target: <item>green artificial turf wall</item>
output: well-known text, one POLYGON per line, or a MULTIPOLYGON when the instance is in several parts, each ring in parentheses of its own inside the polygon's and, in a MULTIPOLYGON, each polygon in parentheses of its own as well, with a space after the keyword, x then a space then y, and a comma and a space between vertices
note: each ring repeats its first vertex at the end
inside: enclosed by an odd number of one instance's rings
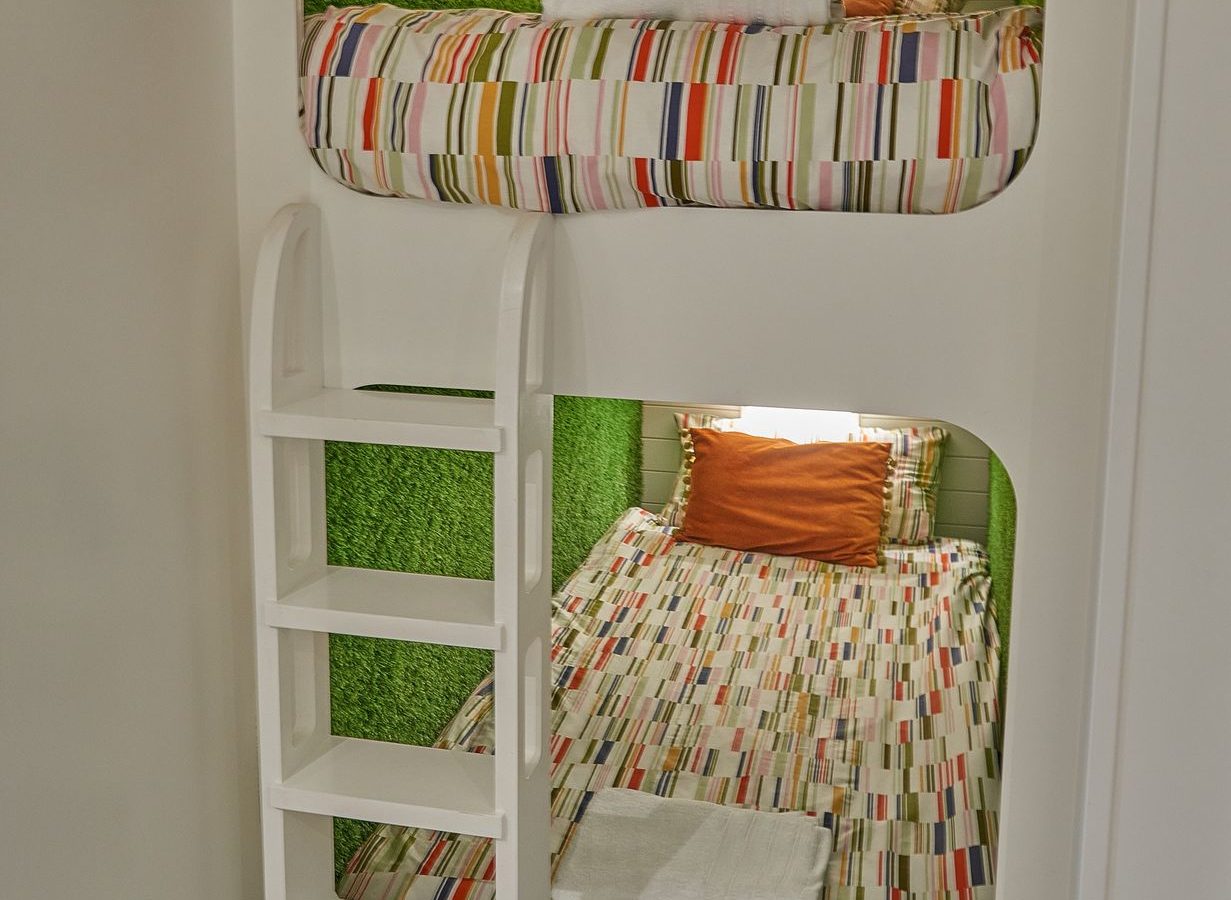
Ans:
POLYGON ((992 601, 996 614, 1001 646, 999 696, 1001 701, 1002 725, 1004 720, 1004 702, 1006 695, 1011 620, 1012 584, 1016 531, 1017 509, 1015 491, 1006 469, 994 452, 989 459, 988 549, 992 581, 992 601))
MULTIPOLYGON (((482 453, 337 443, 326 443, 326 486, 329 560, 331 564, 477 578, 492 577, 493 455, 482 453)), ((335 635, 330 640, 332 728, 337 735, 423 745, 433 743, 457 709, 493 665, 490 652, 335 635)), ((557 588, 580 563, 611 523, 640 497, 641 404, 636 401, 556 397, 553 479, 553 584, 557 588)), ((339 873, 372 828, 371 824, 339 819, 335 821, 335 863, 339 873)))

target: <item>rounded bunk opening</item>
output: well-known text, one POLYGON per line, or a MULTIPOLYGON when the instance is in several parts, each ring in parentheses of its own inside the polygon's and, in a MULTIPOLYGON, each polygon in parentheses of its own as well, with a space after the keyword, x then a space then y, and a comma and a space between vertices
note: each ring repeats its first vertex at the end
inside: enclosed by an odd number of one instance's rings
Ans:
MULTIPOLYGON (((1000 460, 977 435, 943 421, 856 413, 557 396, 554 401, 553 500, 553 732, 548 754, 553 772, 553 851, 574 846, 588 804, 601 788, 613 787, 740 808, 807 812, 835 835, 825 872, 839 866, 858 882, 865 877, 947 899, 959 868, 966 888, 990 897, 995 878, 998 791, 1016 515, 1014 488, 1000 460), (696 543, 686 533, 687 507, 704 496, 693 429, 805 449, 817 442, 884 451, 873 498, 877 506, 876 565, 852 566, 826 562, 824 550, 804 556, 696 543), (852 863, 870 852, 883 860, 873 869, 852 863), (948 734, 957 751, 936 757, 948 734)), ((493 460, 488 453, 329 442, 325 452, 329 563, 337 565, 412 571, 472 579, 492 578, 493 460)), ((491 752, 494 744, 489 651, 334 635, 330 647, 333 733, 346 737, 491 752)), ((495 864, 486 839, 337 819, 334 848, 340 897, 379 897, 394 878, 405 887, 420 879, 441 897, 487 895, 495 864)), ((377 389, 452 394, 459 392, 385 387, 377 389)))

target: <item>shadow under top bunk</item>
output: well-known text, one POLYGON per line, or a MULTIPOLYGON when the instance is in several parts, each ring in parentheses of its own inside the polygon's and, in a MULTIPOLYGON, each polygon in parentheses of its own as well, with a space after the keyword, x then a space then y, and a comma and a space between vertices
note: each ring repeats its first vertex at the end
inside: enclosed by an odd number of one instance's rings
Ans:
POLYGON ((945 214, 971 208, 1002 192, 1024 166, 1034 143, 1039 115, 1041 9, 1020 6, 968 15, 868 18, 812 27, 622 19, 543 22, 539 16, 483 9, 420 11, 374 6, 330 10, 306 22, 300 59, 302 132, 318 165, 335 180, 364 193, 556 213, 669 206, 697 206, 945 214))

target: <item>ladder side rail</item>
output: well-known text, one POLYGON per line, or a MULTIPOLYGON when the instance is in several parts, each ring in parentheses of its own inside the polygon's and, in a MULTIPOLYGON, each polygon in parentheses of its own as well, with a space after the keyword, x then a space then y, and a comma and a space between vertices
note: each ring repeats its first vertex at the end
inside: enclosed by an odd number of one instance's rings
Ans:
POLYGON ((546 331, 550 298, 551 216, 527 213, 513 229, 503 277, 497 334, 496 424, 504 430, 504 446, 495 456, 495 507, 494 511, 496 618, 505 627, 505 643, 495 655, 496 804, 505 814, 505 835, 496 842, 496 892, 504 900, 539 900, 550 895, 549 782, 550 697, 552 396, 543 392, 548 362, 546 331))
POLYGON ((260 432, 259 418, 279 404, 293 402, 321 390, 320 237, 319 211, 311 205, 292 205, 281 210, 267 229, 257 261, 252 302, 248 369, 253 566, 257 632, 256 638, 262 827, 265 891, 268 900, 324 900, 334 897, 331 819, 279 811, 270 802, 270 788, 326 750, 330 741, 328 635, 281 631, 264 626, 263 605, 324 573, 325 562, 324 479, 323 442, 271 439, 260 432))

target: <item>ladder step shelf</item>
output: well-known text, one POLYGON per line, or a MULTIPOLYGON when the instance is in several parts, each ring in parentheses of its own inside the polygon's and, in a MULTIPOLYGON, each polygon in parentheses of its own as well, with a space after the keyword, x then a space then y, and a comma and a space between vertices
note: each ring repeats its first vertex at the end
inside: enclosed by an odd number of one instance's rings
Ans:
POLYGON ((288 811, 349 818, 493 838, 503 837, 504 815, 494 805, 494 761, 491 755, 348 738, 333 737, 327 750, 284 781, 270 785, 270 802, 274 807, 288 811))
POLYGON ((504 628, 494 620, 494 584, 490 581, 346 567, 329 566, 323 576, 276 601, 267 602, 264 607, 265 625, 278 628, 495 650, 502 649, 504 628))
POLYGON ((494 422, 494 401, 482 398, 410 394, 399 392, 333 389, 326 388, 313 396, 257 413, 261 434, 272 437, 326 440, 490 452, 498 452, 502 446, 502 431, 494 422))

